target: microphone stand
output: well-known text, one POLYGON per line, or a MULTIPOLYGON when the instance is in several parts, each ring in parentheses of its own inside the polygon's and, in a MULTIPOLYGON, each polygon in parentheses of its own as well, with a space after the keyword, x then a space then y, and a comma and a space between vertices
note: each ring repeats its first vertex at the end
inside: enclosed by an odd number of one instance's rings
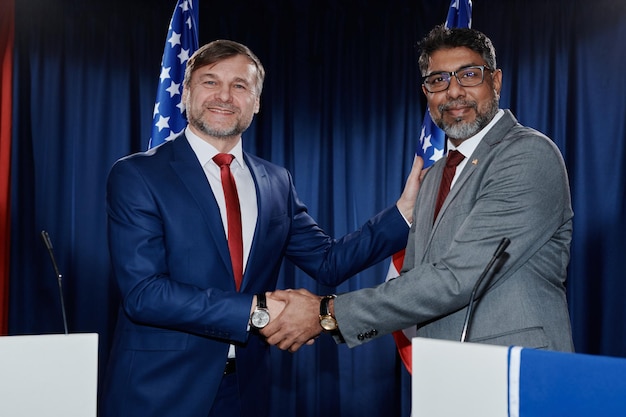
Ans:
POLYGON ((462 334, 460 340, 461 343, 465 342, 469 325, 473 314, 474 301, 476 297, 476 294, 482 282, 489 272, 498 258, 502 255, 510 243, 509 239, 505 237, 501 241, 493 256, 480 276, 472 290, 466 314, 462 334))
POLYGON ((53 252, 53 247, 50 238, 48 234, 45 230, 41 230, 41 236, 43 241, 49 253, 57 279, 63 319, 64 329, 66 335, 68 335, 68 329, 66 313, 63 293, 62 286, 62 275, 59 271, 53 252))

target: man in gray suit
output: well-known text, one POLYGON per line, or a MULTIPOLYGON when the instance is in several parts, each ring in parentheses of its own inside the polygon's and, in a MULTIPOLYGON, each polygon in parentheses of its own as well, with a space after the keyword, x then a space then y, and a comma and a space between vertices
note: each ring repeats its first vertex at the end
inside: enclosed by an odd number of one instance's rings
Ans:
POLYGON ((483 282, 466 341, 499 345, 513 345, 563 351, 573 351, 565 285, 572 230, 572 212, 567 174, 561 154, 553 142, 541 133, 519 124, 511 112, 498 107, 503 72, 497 68, 494 46, 485 35, 476 30, 435 27, 421 43, 420 69, 423 76, 423 88, 432 118, 448 136, 448 156, 437 162, 424 176, 417 199, 403 267, 400 277, 373 288, 367 288, 333 297, 319 297, 304 290, 291 290, 273 293, 271 297, 286 303, 285 309, 262 331, 269 343, 294 351, 325 329, 338 331, 347 344, 352 347, 401 329, 417 325, 417 336, 458 341, 462 333, 470 296, 478 278, 492 257, 499 242, 506 237, 512 242, 483 282), (446 163, 456 151, 462 154, 447 195, 437 214, 434 207, 446 163), (326 316, 322 324, 317 317, 326 316))

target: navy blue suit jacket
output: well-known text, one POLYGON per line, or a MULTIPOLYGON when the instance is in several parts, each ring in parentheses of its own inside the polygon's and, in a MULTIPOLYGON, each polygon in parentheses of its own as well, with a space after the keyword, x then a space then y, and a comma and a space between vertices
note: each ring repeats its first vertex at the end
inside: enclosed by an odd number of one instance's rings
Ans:
POLYGON ((147 416, 207 417, 221 379, 229 345, 236 344, 237 365, 244 416, 263 416, 267 414, 270 391, 269 348, 259 336, 248 331, 248 320, 253 294, 274 289, 284 256, 324 285, 334 286, 361 270, 378 262, 406 245, 409 227, 394 205, 371 219, 357 231, 335 240, 321 230, 297 196, 291 176, 287 170, 248 154, 245 158, 254 178, 258 203, 258 218, 255 233, 240 293, 235 290, 232 269, 224 230, 217 203, 198 159, 184 135, 151 150, 121 159, 113 167, 108 178, 107 199, 109 248, 115 277, 122 299, 100 405, 100 417, 147 416))

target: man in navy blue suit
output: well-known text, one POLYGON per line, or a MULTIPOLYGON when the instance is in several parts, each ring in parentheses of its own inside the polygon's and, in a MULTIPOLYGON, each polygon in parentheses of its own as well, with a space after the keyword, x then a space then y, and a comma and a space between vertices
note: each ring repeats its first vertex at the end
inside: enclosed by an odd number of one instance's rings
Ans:
POLYGON ((265 70, 257 58, 245 45, 223 40, 203 45, 187 63, 183 94, 189 125, 179 137, 151 150, 124 158, 115 163, 108 178, 107 197, 109 247, 115 278, 121 294, 121 303, 100 405, 100 417, 148 417, 267 416, 270 384, 269 347, 257 330, 267 324, 267 311, 281 306, 264 304, 265 292, 275 290, 279 268, 284 256, 325 286, 334 286, 406 246, 421 165, 418 159, 397 204, 376 215, 356 231, 336 240, 321 230, 297 196, 289 171, 243 151, 241 137, 258 110, 265 70), (218 154, 234 155, 230 170, 234 178, 241 209, 243 276, 239 290, 235 284, 233 264, 229 250, 227 205, 218 165, 212 158, 218 154))

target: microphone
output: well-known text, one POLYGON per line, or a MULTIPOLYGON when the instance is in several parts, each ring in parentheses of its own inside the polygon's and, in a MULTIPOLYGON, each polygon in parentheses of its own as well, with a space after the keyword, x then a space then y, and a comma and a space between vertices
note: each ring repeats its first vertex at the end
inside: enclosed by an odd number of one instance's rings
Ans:
POLYGON ((41 230, 41 236, 43 241, 49 253, 57 279, 58 283, 60 299, 63 319, 64 329, 66 336, 68 333, 68 328, 65 307, 63 294, 62 287, 62 275, 59 271, 53 252, 53 248, 52 243, 48 234, 45 230, 41 230))
POLYGON ((494 254, 490 261, 478 279, 472 291, 467 310, 462 333, 460 340, 461 343, 465 342, 469 325, 473 314, 474 301, 476 297, 476 293, 479 289, 480 285, 497 260, 504 252, 510 243, 509 239, 505 237, 501 241, 494 254))

